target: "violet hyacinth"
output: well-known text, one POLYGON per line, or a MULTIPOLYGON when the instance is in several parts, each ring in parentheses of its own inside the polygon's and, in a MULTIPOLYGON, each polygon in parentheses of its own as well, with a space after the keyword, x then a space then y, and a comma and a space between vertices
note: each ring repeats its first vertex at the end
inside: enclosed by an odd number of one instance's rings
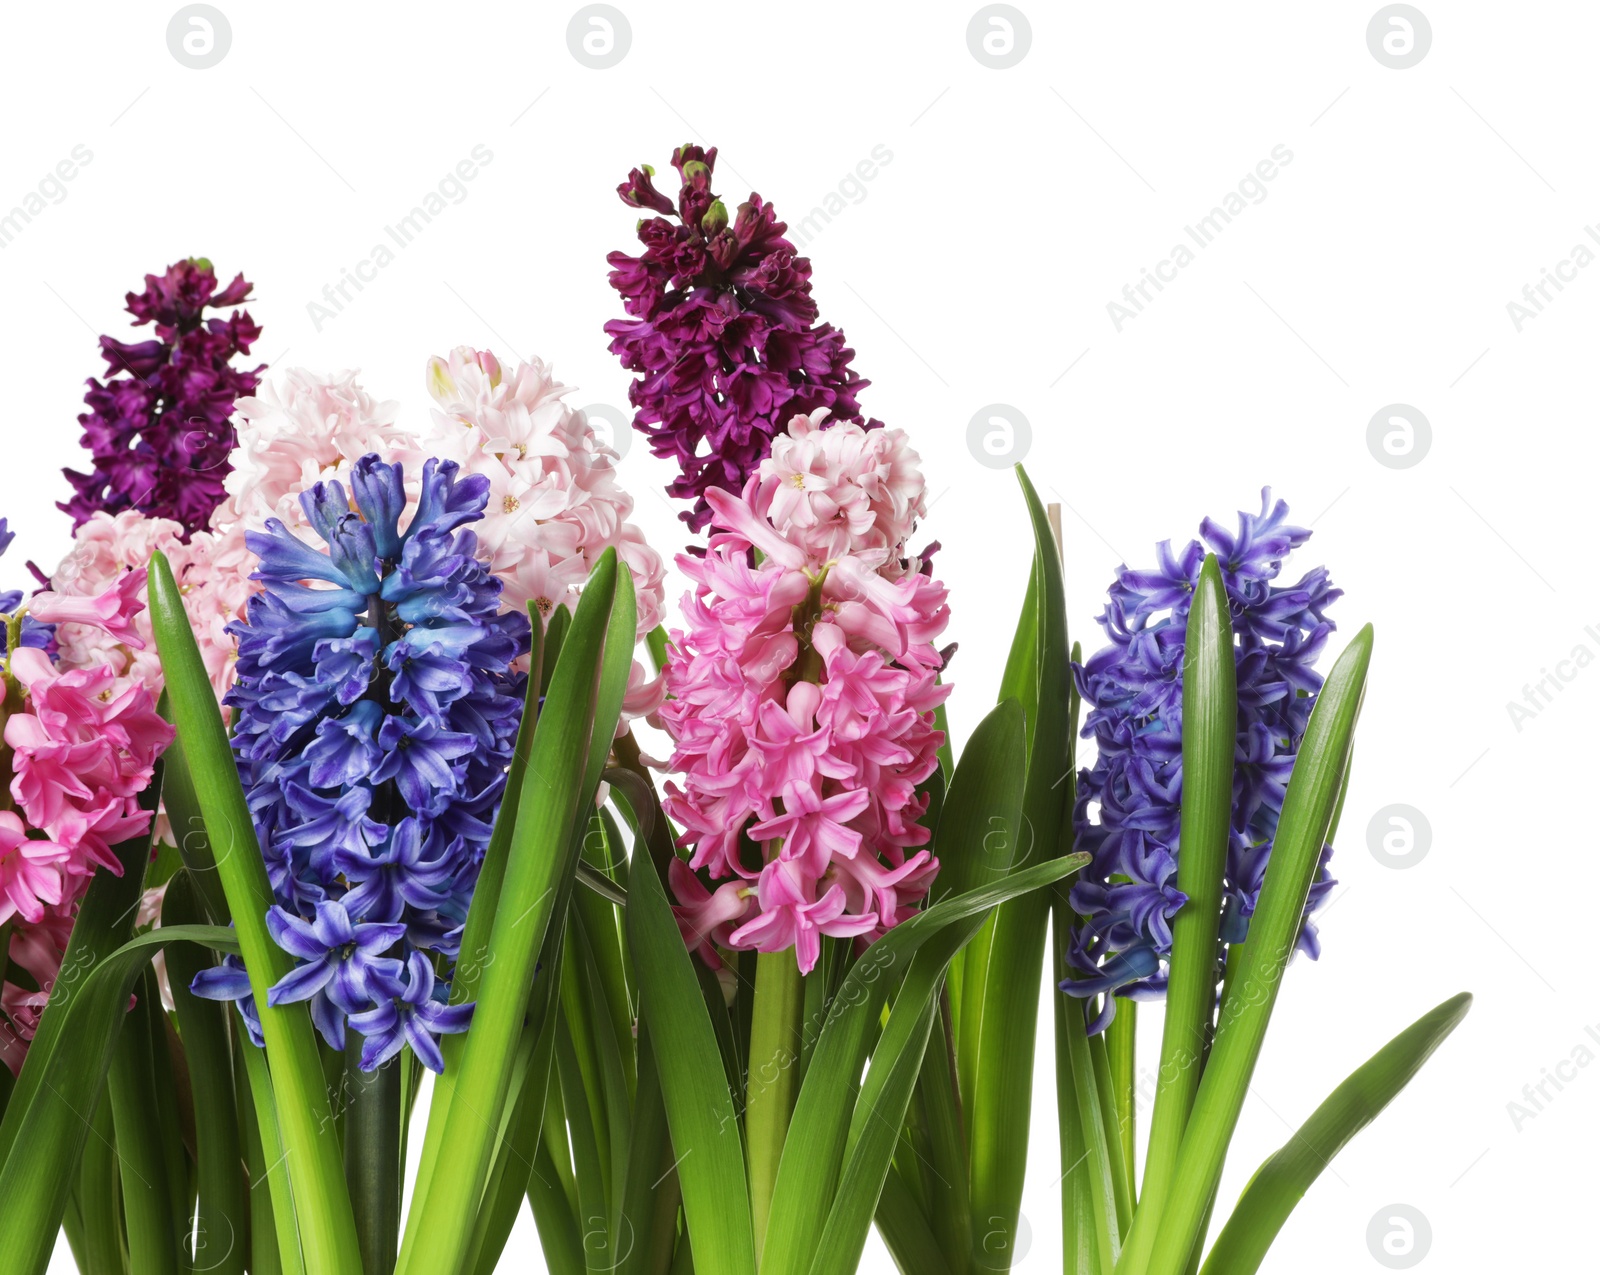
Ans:
POLYGON ((695 502, 683 518, 697 532, 711 520, 706 490, 742 491, 788 420, 827 408, 830 422, 849 421, 873 428, 880 422, 862 419, 856 396, 870 383, 855 372, 843 333, 818 319, 811 292, 809 259, 799 256, 770 205, 753 192, 732 219, 711 187, 717 151, 690 144, 676 149, 671 160, 682 181, 676 204, 654 187, 652 167, 635 168, 617 190, 625 203, 657 213, 637 224, 643 254, 609 253, 610 279, 631 317, 606 323, 612 351, 628 370, 641 374, 629 387, 635 427, 648 437, 654 455, 676 460, 683 473, 667 487, 670 494, 695 502))
MULTIPOLYGON (((246 538, 266 590, 249 600, 248 622, 231 628, 239 639, 238 677, 226 701, 235 711, 234 749, 276 898, 267 923, 275 941, 298 961, 271 989, 270 1004, 310 1000, 313 1020, 331 1046, 342 1049, 347 1022, 365 1036, 360 1066, 371 1071, 409 1043, 424 1065, 442 1070, 436 1034, 465 1030, 471 1006, 451 1006, 433 961, 453 961, 501 795, 520 717, 525 679, 511 667, 529 648, 529 621, 520 611, 500 612, 501 584, 476 557, 476 536, 463 526, 482 517, 489 485, 483 476, 462 476, 454 462, 426 461, 416 509, 404 533, 397 526, 407 503, 402 467, 369 455, 354 463, 349 494, 339 481, 320 482, 300 498, 307 520, 329 550, 314 550, 274 518, 246 538)), ((255 1032, 247 976, 236 959, 198 977, 196 994, 236 1001, 255 1032)))
MULTIPOLYGON (((1163 993, 1172 941, 1170 921, 1187 899, 1176 887, 1182 780, 1182 678, 1187 617, 1206 552, 1218 557, 1236 639, 1238 722, 1232 822, 1225 873, 1220 937, 1224 945, 1244 940, 1266 870, 1287 783, 1322 679, 1312 668, 1334 626, 1323 613, 1341 594, 1319 566, 1291 585, 1275 584, 1287 554, 1305 543, 1311 532, 1288 524, 1288 506, 1264 488, 1260 514, 1240 513, 1237 534, 1206 518, 1199 539, 1174 552, 1170 542, 1161 542, 1153 570, 1119 569, 1100 623, 1112 642, 1074 670, 1088 714, 1082 734, 1098 745, 1094 765, 1080 772, 1075 813, 1078 847, 1094 857, 1072 888, 1071 901, 1082 922, 1072 935, 1069 960, 1085 977, 1061 985, 1071 995, 1088 998, 1108 992, 1143 1000, 1163 993)), ((1298 946, 1314 959, 1320 950, 1310 917, 1332 886, 1325 849, 1298 946)), ((1115 1013, 1110 994, 1093 1027, 1102 1028, 1115 1013)))
POLYGON ((208 309, 221 311, 246 300, 252 286, 240 274, 220 292, 214 268, 203 258, 176 262, 162 275, 145 275, 145 291, 127 294, 127 308, 138 325, 154 323, 156 338, 129 344, 104 335, 99 339, 108 370, 105 382, 90 378, 86 413, 79 415, 83 444, 94 457, 89 472, 63 471, 77 494, 58 506, 73 517, 74 531, 98 511, 115 514, 128 509, 181 523, 185 537, 207 526, 212 510, 222 501, 235 437, 230 421, 236 398, 253 393, 264 365, 248 370, 232 366, 234 356, 246 354, 261 332, 246 311, 235 310, 226 318, 205 316, 208 309))

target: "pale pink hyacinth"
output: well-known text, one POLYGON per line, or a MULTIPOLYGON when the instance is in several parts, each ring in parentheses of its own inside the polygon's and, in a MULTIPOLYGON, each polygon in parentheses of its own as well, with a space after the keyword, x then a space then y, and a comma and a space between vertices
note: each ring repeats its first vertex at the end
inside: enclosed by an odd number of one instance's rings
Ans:
MULTIPOLYGON (((0 1060, 17 1071, 57 973, 78 903, 96 870, 123 871, 113 847, 150 829, 151 813, 140 806, 139 796, 150 784, 156 762, 173 737, 173 728, 158 715, 155 696, 131 662, 120 667, 107 659, 80 667, 55 662, 41 649, 21 646, 6 655, 5 676, 22 705, 6 717, 2 738, 10 756, 12 810, 0 812, 0 924, 11 924, 9 955, 41 988, 37 993, 8 983, 0 988, 0 1060)), ((28 607, 36 620, 59 623, 58 633, 80 629, 81 652, 103 649, 134 657, 145 648, 141 627, 145 573, 140 569, 121 573, 100 595, 59 596, 43 592, 28 607), (100 634, 103 647, 84 635, 90 631, 100 634)))
POLYGON ((935 710, 949 692, 935 680, 944 660, 934 645, 947 623, 946 591, 904 547, 926 499, 916 457, 898 430, 867 431, 846 422, 817 431, 818 420, 799 416, 791 424, 793 447, 780 440, 740 497, 710 490, 714 532, 705 558, 681 556, 678 565, 697 587, 683 602, 686 629, 675 632, 666 677, 669 697, 657 716, 675 743, 665 807, 682 828, 690 859, 668 871, 685 940, 716 966, 716 948, 794 951, 802 972, 816 965, 822 935, 871 940, 908 917, 928 891, 939 864, 927 851, 926 794, 917 791, 939 764, 935 710), (727 883, 709 889, 694 873, 727 883))
POLYGON ((819 563, 847 554, 897 556, 918 519, 926 515, 925 485, 920 473, 920 461, 902 430, 866 429, 845 423, 824 429, 829 409, 819 408, 809 416, 794 416, 786 433, 774 437, 771 452, 744 493, 745 501, 769 520, 781 536, 819 563))
POLYGON ((389 463, 415 454, 416 436, 398 425, 399 403, 376 400, 356 382, 356 373, 348 370, 326 375, 290 367, 268 378, 256 395, 238 399, 237 445, 229 458, 233 468, 225 481, 227 496, 212 514, 212 529, 217 538, 219 565, 248 577, 256 565, 243 540, 247 531, 263 531, 267 518, 277 518, 297 535, 314 540, 298 498, 318 482, 337 479, 349 484, 349 475, 356 459, 373 452, 389 463))
POLYGON ((546 617, 558 605, 575 606, 580 587, 605 549, 612 546, 634 576, 640 637, 661 623, 665 565, 630 518, 634 502, 617 480, 616 453, 602 442, 584 415, 564 401, 569 388, 556 381, 547 365, 536 357, 507 372, 492 352, 462 346, 428 363, 428 388, 437 406, 431 430, 420 440, 423 454, 457 461, 466 473, 483 475, 491 485, 488 507, 474 529, 491 570, 503 581, 505 600, 520 607, 533 600, 546 617))
MULTIPOLYGON (((458 461, 464 473, 483 475, 491 489, 484 518, 474 525, 482 556, 502 584, 505 603, 520 607, 532 602, 546 619, 558 605, 574 609, 582 587, 601 554, 611 546, 633 576, 638 613, 637 637, 641 639, 662 621, 665 565, 630 518, 634 502, 616 478, 617 454, 602 442, 583 413, 564 402, 570 388, 556 381, 547 364, 536 358, 507 372, 493 353, 462 346, 428 364, 428 389, 437 406, 431 430, 421 439, 420 454, 458 461)), ((632 667, 620 731, 630 719, 658 709, 665 692, 661 678, 650 678, 636 661, 632 667)))

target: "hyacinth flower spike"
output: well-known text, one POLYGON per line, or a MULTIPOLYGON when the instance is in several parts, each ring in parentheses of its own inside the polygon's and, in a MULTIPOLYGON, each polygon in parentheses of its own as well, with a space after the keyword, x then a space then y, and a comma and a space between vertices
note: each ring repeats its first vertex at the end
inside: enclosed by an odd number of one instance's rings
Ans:
POLYGON ((649 213, 637 225, 642 254, 610 253, 611 281, 630 317, 605 324, 612 351, 636 377, 629 390, 636 428, 648 437, 653 454, 676 461, 682 473, 667 487, 670 494, 694 502, 681 516, 696 532, 712 521, 711 491, 741 492, 796 415, 877 427, 861 415, 857 396, 870 384, 856 372, 843 333, 818 319, 818 307, 811 295, 811 264, 785 236, 786 226, 755 192, 732 215, 711 188, 718 151, 687 143, 672 154, 681 185, 676 203, 656 188, 651 166, 636 167, 616 190, 623 202, 649 213))
MULTIPOLYGON (((1235 635, 1238 712, 1233 802, 1220 934, 1223 944, 1243 943, 1263 881, 1287 781, 1322 681, 1313 668, 1334 627, 1325 610, 1342 594, 1317 567, 1290 585, 1279 582, 1284 560, 1311 535, 1288 522, 1288 506, 1264 490, 1259 514, 1240 513, 1236 533, 1206 518, 1199 539, 1176 551, 1167 541, 1157 548, 1157 566, 1146 570, 1120 569, 1101 623, 1112 643, 1074 670, 1088 713, 1083 734, 1097 743, 1097 760, 1079 776, 1075 818, 1080 846, 1095 855, 1094 868, 1073 886, 1072 904, 1081 919, 1070 948, 1075 977, 1063 989, 1101 1008, 1090 1029, 1103 1031, 1116 1012, 1116 997, 1153 1000, 1164 993, 1174 917, 1188 900, 1179 888, 1185 628, 1207 551, 1215 555, 1235 635)), ((1307 905, 1309 917, 1335 883, 1326 871, 1327 851, 1307 905)), ((1317 955, 1316 929, 1308 920, 1298 940, 1301 951, 1317 955)))
POLYGON ((97 513, 115 515, 128 509, 179 524, 184 539, 207 526, 213 511, 222 501, 236 435, 230 420, 237 400, 254 392, 264 365, 247 370, 233 367, 233 359, 248 352, 261 333, 246 311, 234 309, 228 317, 206 317, 206 310, 226 311, 247 299, 252 285, 240 275, 223 288, 210 262, 199 258, 177 262, 161 275, 146 275, 144 292, 127 294, 127 308, 138 325, 153 324, 156 338, 131 344, 103 335, 100 345, 108 367, 105 382, 90 379, 86 413, 78 418, 93 461, 88 472, 64 471, 76 494, 59 506, 72 517, 75 531, 97 513))

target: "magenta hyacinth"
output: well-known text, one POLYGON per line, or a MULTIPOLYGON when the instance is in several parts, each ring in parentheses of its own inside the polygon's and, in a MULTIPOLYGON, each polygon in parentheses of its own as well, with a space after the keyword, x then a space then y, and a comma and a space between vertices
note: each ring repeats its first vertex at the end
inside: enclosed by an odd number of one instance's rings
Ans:
POLYGON ((85 400, 89 410, 79 416, 83 444, 93 455, 89 472, 64 471, 76 494, 59 507, 72 516, 75 530, 99 511, 114 515, 128 509, 181 524, 185 538, 207 525, 212 511, 222 501, 235 437, 231 419, 237 398, 253 393, 264 365, 249 370, 233 367, 234 356, 246 354, 261 332, 247 312, 235 309, 227 318, 206 316, 207 309, 222 311, 246 300, 252 286, 240 274, 222 290, 210 262, 191 258, 171 265, 164 275, 145 275, 145 291, 127 294, 127 307, 137 325, 154 324, 155 339, 129 344, 106 335, 99 339, 108 370, 105 382, 91 378, 85 400))
POLYGON ((669 697, 658 716, 675 742, 665 808, 681 827, 691 858, 668 865, 683 937, 716 968, 717 948, 780 951, 793 947, 803 973, 816 965, 822 936, 875 938, 907 917, 927 892, 939 865, 926 849, 926 790, 943 738, 934 714, 950 690, 936 680, 945 660, 934 644, 948 621, 945 590, 904 545, 926 502, 917 459, 900 432, 842 424, 823 432, 821 414, 796 418, 738 497, 714 488, 707 493, 714 533, 705 557, 681 555, 677 564, 697 585, 683 605, 688 629, 674 633, 666 674, 669 697))
POLYGON ((752 193, 732 219, 711 186, 717 151, 690 144, 676 149, 671 160, 682 181, 676 205, 653 186, 654 170, 647 165, 633 170, 617 190, 624 203, 656 213, 637 224, 643 254, 610 253, 610 283, 621 295, 630 318, 606 323, 611 349, 638 378, 629 386, 635 427, 648 436, 654 455, 675 460, 683 472, 668 487, 669 494, 695 502, 682 517, 698 532, 712 517, 705 493, 713 488, 740 492, 790 418, 826 408, 832 420, 878 426, 861 417, 857 397, 869 383, 855 372, 843 332, 817 320, 818 308, 811 295, 811 264, 785 236, 786 226, 759 194, 752 193))

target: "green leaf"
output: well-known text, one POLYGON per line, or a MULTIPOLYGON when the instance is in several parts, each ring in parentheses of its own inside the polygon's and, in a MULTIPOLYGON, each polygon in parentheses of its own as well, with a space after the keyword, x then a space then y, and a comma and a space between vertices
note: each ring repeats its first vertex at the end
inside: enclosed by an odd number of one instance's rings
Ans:
MULTIPOLYGON (((1050 895, 1041 892, 1020 898, 998 909, 986 950, 963 971, 959 1055, 965 1059, 963 1098, 970 1112, 972 1205, 975 1217, 990 1219, 990 1230, 1014 1234, 1022 1193, 1031 1121, 1032 1082, 1050 895)), ((1024 811, 1027 863, 1060 854, 1072 769, 1072 743, 1068 718, 1071 683, 1063 582, 1058 552, 1045 510, 1021 466, 1017 470, 1034 533, 1033 577, 1007 665, 1001 696, 1019 698, 1028 729, 1028 763, 1024 811)), ((1073 1172, 1096 1171, 1087 1163, 1074 1167, 1073 1172)))
MULTIPOLYGON (((482 970, 489 959, 489 940, 502 884, 547 673, 553 674, 553 667, 571 622, 565 607, 555 609, 547 627, 536 605, 528 603, 531 638, 528 677, 524 707, 499 810, 474 889, 473 904, 468 915, 451 984, 451 1004, 463 1004, 475 999, 482 970)), ((422 1210, 415 1204, 426 1196, 447 1122, 454 1088, 448 1080, 434 1084, 413 1193, 413 1204, 404 1223, 402 1251, 422 1222, 422 1210)), ((450 1034, 439 1042, 447 1078, 453 1076, 466 1041, 463 1034, 450 1034)))
POLYGON ((514 1047, 528 1009, 535 968, 553 917, 564 916, 584 829, 621 708, 634 643, 636 616, 631 573, 619 569, 614 549, 605 550, 586 585, 558 660, 531 744, 499 898, 475 895, 470 913, 492 908, 493 918, 479 980, 474 1017, 455 1066, 434 1087, 449 1086, 453 1094, 429 1180, 417 1187, 412 1206, 426 1222, 408 1228, 396 1275, 454 1275, 468 1258, 477 1211, 492 1163, 495 1140, 510 1094, 514 1047))
POLYGON ((493 1275, 520 1210, 521 1201, 527 1189, 542 1126, 554 1038, 553 1033, 545 1032, 530 1056, 526 1076, 517 1089, 517 1098, 506 1122, 503 1141, 495 1159, 485 1206, 481 1209, 473 1241, 473 1252, 469 1268, 477 1275, 493 1275))
POLYGON ((1391 1102, 1465 1017, 1473 1002, 1470 993, 1461 993, 1437 1006, 1404 1030, 1341 1083, 1292 1137, 1258 1169, 1224 1227, 1203 1267, 1204 1275, 1253 1275, 1294 1207, 1341 1149, 1391 1102))
MULTIPOLYGON (((0 1275, 37 1275, 45 1269, 97 1106, 103 1108, 109 1131, 109 1108, 99 1101, 118 1041, 129 997, 148 959, 164 944, 189 940, 236 952, 235 932, 217 927, 181 926, 150 931, 133 939, 102 959, 84 979, 64 1012, 59 1044, 51 1058, 48 1076, 20 1116, 16 1153, 0 1171, 0 1275)), ((93 1239, 99 1215, 84 1217, 93 1239)))
MULTIPOLYGON (((1109 1275, 1115 1261, 1120 1237, 1112 1152, 1082 1003, 1063 994, 1054 998, 1059 1140, 1062 1166, 1063 1231, 1068 1270, 1084 1275, 1109 1275)), ((1059 891, 1053 905, 1057 970, 1066 975, 1065 941, 1073 916, 1064 891, 1059 891)))
POLYGON ((946 1259, 947 1252, 929 1229, 929 1224, 915 1198, 898 1173, 890 1172, 877 1203, 874 1220, 898 1268, 919 1275, 952 1275, 946 1259))
POLYGON ((1149 1260, 1178 1159, 1179 1149, 1203 1072, 1216 1000, 1217 936, 1232 814, 1234 759, 1237 726, 1236 656, 1226 593, 1216 556, 1207 554, 1197 584, 1187 624, 1182 695, 1182 791, 1177 888, 1189 898, 1172 922, 1173 940, 1157 1090, 1139 1210, 1122 1261, 1124 1270, 1139 1270, 1149 1260))
POLYGON ((641 1013, 650 1033, 683 1196, 683 1208, 697 1275, 754 1275, 756 1264, 742 1136, 710 1020, 692 964, 653 861, 645 854, 633 859, 626 923, 634 967, 639 980, 641 1013))
POLYGON ((647 1022, 638 1024, 637 1049, 637 1084, 626 1177, 611 1229, 611 1250, 617 1261, 617 1275, 650 1275, 663 1252, 671 1253, 679 1201, 666 1109, 647 1022))
MULTIPOLYGON (((834 1200, 810 1270, 812 1275, 843 1275, 856 1269, 888 1174, 938 1009, 937 995, 950 960, 981 929, 982 917, 969 917, 945 928, 919 948, 899 989, 852 1114, 844 1162, 834 1200)), ((1041 866, 1072 871, 1087 861, 1087 856, 1069 856, 1041 866)), ((1010 884, 1019 881, 1025 873, 1005 878, 1010 884)))
MULTIPOLYGON (((196 1268, 225 1275, 242 1275, 249 1249, 244 1241, 249 1231, 244 1182, 237 1168, 241 1155, 230 1052, 229 1017, 236 1013, 234 1005, 197 998, 189 989, 196 974, 214 964, 209 950, 189 943, 173 943, 166 948, 166 965, 193 1093, 196 1142, 195 1205, 197 1251, 188 1254, 196 1268)), ((190 872, 185 868, 170 881, 162 906, 163 928, 199 923, 199 905, 190 872)))
POLYGON ((847 1153, 832 1207, 810 1267, 812 1275, 845 1275, 856 1270, 888 1174, 937 1009, 935 995, 952 951, 946 937, 961 930, 956 926, 926 946, 915 957, 876 1049, 853 1114, 847 1153))
POLYGON ((998 883, 943 900, 894 928, 855 962, 833 1000, 816 1045, 786 1141, 761 1268, 763 1275, 797 1275, 810 1269, 810 1260, 832 1207, 847 1151, 859 1089, 857 1080, 872 1044, 889 983, 897 970, 909 968, 920 948, 950 926, 971 921, 962 928, 976 933, 991 910, 1013 898, 1058 881, 1087 863, 1087 856, 1073 854, 1012 873, 998 883))
MULTIPOLYGON (((1104 1034, 1107 1080, 1101 1086, 1102 1106, 1106 1113, 1106 1126, 1113 1143, 1113 1153, 1121 1174, 1118 1185, 1119 1216, 1124 1195, 1130 1208, 1137 1195, 1135 1180, 1135 1164, 1137 1152, 1137 1103, 1136 1090, 1138 1002, 1125 1000, 1104 1034)), ((1131 1216, 1124 1220, 1124 1236, 1131 1216)))
POLYGON ((1203 1214, 1219 1182, 1226 1153, 1246 1097, 1285 968, 1293 952, 1303 921, 1305 904, 1327 835, 1348 761, 1370 661, 1373 637, 1370 624, 1359 632, 1338 659, 1319 694, 1293 767, 1261 893, 1223 1003, 1213 1046, 1183 1139, 1167 1205, 1159 1220, 1148 1271, 1153 1275, 1181 1275, 1198 1241, 1203 1214))
MULTIPOLYGON (((212 924, 227 925, 231 916, 208 837, 181 740, 175 738, 164 754, 161 796, 179 855, 191 878, 191 885, 197 893, 206 917, 212 924)), ((170 705, 163 696, 164 715, 171 721, 170 705)))
POLYGON ((326 1135, 330 1109, 312 1025, 305 1003, 270 1006, 267 990, 289 972, 294 962, 271 938, 264 921, 273 896, 222 718, 175 580, 164 554, 155 552, 149 565, 149 609, 169 699, 207 836, 250 979, 270 1067, 307 1267, 312 1270, 357 1270, 361 1259, 338 1141, 326 1135))
MULTIPOLYGON (((154 1085, 152 1023, 158 1016, 160 1003, 153 978, 142 978, 138 1003, 126 1016, 112 1056, 107 1085, 118 1149, 122 1200, 130 1269, 141 1275, 178 1275, 179 1268, 174 1201, 170 1199, 163 1144, 164 1136, 177 1137, 177 1130, 163 1130, 158 1123, 154 1085)), ((232 1268, 242 1273, 242 1259, 232 1268)))
POLYGON ((232 1042, 238 1065, 234 1068, 235 1095, 247 1181, 249 1185, 250 1223, 249 1267, 252 1275, 301 1275, 298 1236, 284 1168, 278 1158, 282 1154, 273 1102, 261 1052, 245 1039, 242 1022, 234 1016, 232 1042), (260 1096, 256 1093, 252 1057, 260 1064, 260 1096), (268 1158, 268 1143, 273 1144, 273 1158, 268 1158), (270 1118, 263 1122, 262 1111, 270 1118))
MULTIPOLYGON (((916 1094, 916 1119, 925 1132, 926 1160, 915 1164, 923 1184, 923 1196, 927 1201, 927 1221, 944 1252, 970 1255, 974 1250, 967 1166, 968 1156, 949 1026, 948 986, 939 993, 940 1014, 933 1021, 916 1094)), ((891 1249, 904 1266, 907 1256, 891 1249)))
MULTIPOLYGON (((83 1247, 82 1270, 88 1275, 122 1275, 124 1264, 117 1189, 119 1184, 113 1122, 108 1103, 98 1100, 94 1105, 92 1119, 85 1113, 84 1120, 92 1136, 82 1148, 75 1198, 82 1218, 83 1247)), ((31 1268, 40 1275, 44 1272, 46 1257, 41 1255, 31 1268)))
MULTIPOLYGON (((1026 765, 1026 738, 1021 704, 1013 697, 998 704, 976 728, 955 770, 932 843, 942 862, 932 889, 934 905, 1004 881, 1020 842, 1026 765)), ((773 1244, 802 1252, 821 1230, 832 1195, 850 1112, 842 1092, 821 1104, 802 1087, 802 1110, 796 1113, 804 1128, 791 1134, 789 1144, 797 1147, 792 1160, 781 1167, 773 1244)), ((830 1050, 819 1055, 814 1044, 811 1062, 843 1088, 845 1073, 854 1082, 867 1046, 865 1039, 837 1050, 841 1029, 831 1026, 830 1050)), ((897 941, 898 929, 872 948, 864 959, 873 982, 847 981, 839 993, 864 997, 869 989, 879 1001, 884 990, 875 983, 884 971, 882 942, 897 941)), ((965 1163, 937 1166, 940 1176, 961 1182, 961 1207, 967 1207, 965 1183, 967 1171, 965 1163)), ((940 1221, 953 1227, 957 1243, 962 1229, 960 1216, 946 1216, 940 1221)), ((806 1036, 817 1037, 815 1025, 809 1023, 806 1036)), ((864 1005, 860 1028, 869 1026, 864 1005)), ((769 1244, 764 1262, 776 1256, 769 1244)), ((806 1269, 798 1259, 792 1269, 806 1269)))

